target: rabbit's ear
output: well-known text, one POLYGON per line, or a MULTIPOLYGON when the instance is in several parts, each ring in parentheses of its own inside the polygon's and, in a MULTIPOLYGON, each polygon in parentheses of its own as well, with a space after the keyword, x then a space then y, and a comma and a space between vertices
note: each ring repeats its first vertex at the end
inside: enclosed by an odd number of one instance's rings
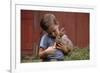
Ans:
POLYGON ((61 28, 60 31, 60 37, 62 37, 65 33, 65 32, 64 28, 61 28))
POLYGON ((60 32, 64 31, 64 28, 62 28, 61 27, 60 32))

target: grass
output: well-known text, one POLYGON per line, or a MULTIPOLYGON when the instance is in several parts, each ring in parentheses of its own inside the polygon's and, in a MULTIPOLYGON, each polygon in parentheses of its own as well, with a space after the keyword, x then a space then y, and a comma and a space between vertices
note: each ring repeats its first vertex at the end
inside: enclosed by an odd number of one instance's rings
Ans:
MULTIPOLYGON (((75 48, 74 50, 67 55, 64 56, 64 60, 66 61, 79 60, 89 60, 90 56, 89 51, 90 53, 89 48, 75 48)), ((39 58, 35 58, 27 56, 23 57, 22 56, 21 62, 23 63, 27 63, 30 62, 28 63, 33 62, 41 62, 41 61, 39 58)))
POLYGON ((64 57, 64 60, 89 60, 90 56, 89 53, 89 49, 87 48, 83 48, 79 49, 81 48, 77 48, 75 49, 70 53, 64 57))

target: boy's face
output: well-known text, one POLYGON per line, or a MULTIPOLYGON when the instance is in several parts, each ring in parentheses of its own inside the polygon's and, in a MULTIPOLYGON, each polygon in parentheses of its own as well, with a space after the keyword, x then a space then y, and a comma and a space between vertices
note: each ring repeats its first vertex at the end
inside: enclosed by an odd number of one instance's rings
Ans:
POLYGON ((51 25, 48 30, 48 34, 54 37, 57 37, 55 36, 59 35, 60 31, 59 33, 59 25, 51 25))

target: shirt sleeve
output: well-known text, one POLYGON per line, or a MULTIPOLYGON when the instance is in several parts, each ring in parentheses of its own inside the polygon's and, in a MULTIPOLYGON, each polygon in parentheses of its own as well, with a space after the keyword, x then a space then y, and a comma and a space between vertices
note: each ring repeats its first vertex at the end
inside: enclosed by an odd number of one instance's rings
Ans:
POLYGON ((47 35, 43 35, 40 41, 40 48, 46 49, 47 47, 47 35))

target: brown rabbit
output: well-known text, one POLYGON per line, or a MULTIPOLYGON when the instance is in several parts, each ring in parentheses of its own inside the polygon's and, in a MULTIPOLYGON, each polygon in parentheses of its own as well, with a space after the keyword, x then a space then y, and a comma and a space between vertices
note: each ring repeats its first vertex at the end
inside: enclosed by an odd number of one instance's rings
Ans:
POLYGON ((73 45, 71 41, 72 40, 68 40, 70 39, 66 36, 68 35, 65 35, 64 29, 63 27, 60 31, 59 29, 59 33, 56 37, 55 43, 56 41, 56 45, 57 47, 59 43, 61 43, 65 45, 66 47, 66 49, 67 53, 68 53, 73 50, 73 45))

